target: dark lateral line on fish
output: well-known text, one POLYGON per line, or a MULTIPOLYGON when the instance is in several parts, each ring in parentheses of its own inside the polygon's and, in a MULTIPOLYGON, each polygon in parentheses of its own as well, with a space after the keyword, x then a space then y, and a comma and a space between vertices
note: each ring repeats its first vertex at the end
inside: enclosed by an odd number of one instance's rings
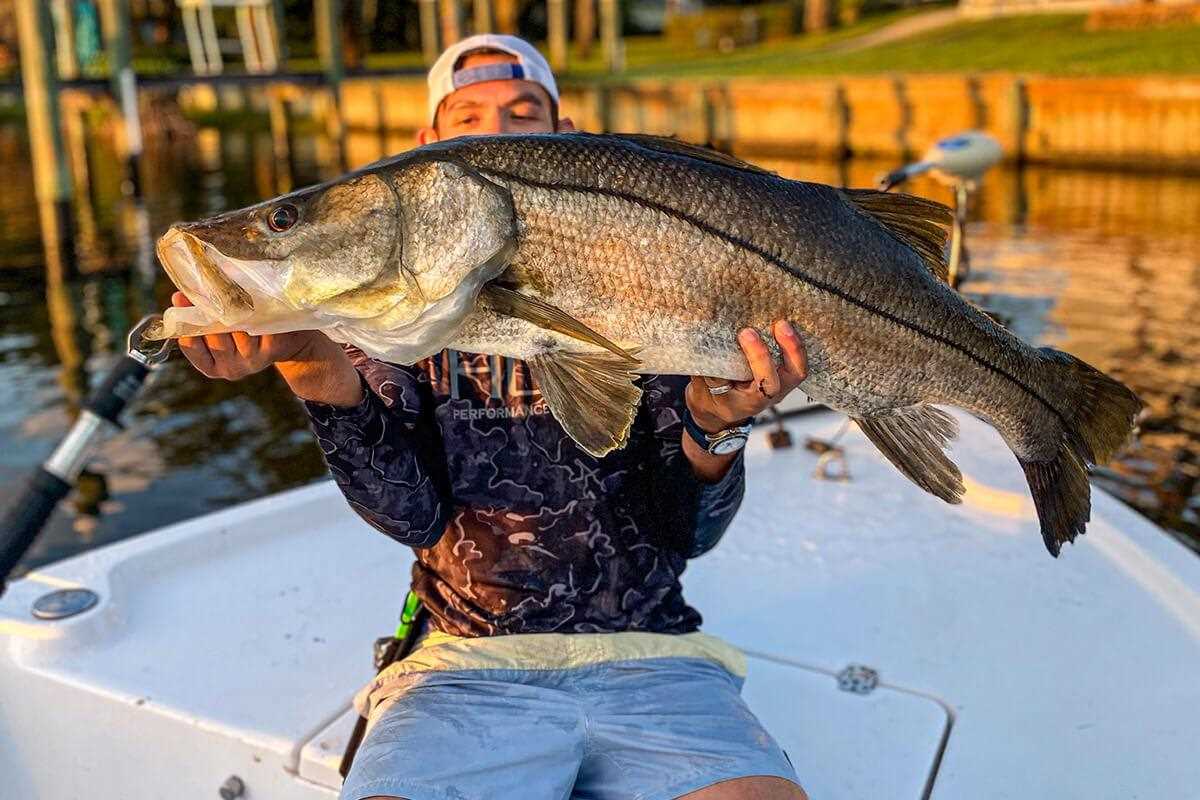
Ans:
POLYGON ((721 230, 674 208, 616 190, 590 186, 545 183, 498 170, 484 168, 481 172, 494 175, 526 186, 552 191, 570 191, 607 196, 654 210, 687 223, 710 235, 719 238, 753 253, 812 287, 836 296, 840 299, 957 351, 986 369, 1010 381, 1042 404, 1068 428, 1069 423, 1065 416, 1043 396, 1020 379, 971 352, 960 344, 847 294, 836 287, 814 279, 750 242, 721 230))

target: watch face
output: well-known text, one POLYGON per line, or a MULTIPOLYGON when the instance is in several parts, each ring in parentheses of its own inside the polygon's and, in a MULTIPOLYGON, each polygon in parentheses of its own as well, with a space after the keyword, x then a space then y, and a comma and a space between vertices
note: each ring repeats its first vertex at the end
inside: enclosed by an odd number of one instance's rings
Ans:
POLYGON ((744 447, 748 438, 746 435, 738 433, 725 437, 714 443, 709 447, 709 452, 716 455, 722 455, 732 453, 744 447))

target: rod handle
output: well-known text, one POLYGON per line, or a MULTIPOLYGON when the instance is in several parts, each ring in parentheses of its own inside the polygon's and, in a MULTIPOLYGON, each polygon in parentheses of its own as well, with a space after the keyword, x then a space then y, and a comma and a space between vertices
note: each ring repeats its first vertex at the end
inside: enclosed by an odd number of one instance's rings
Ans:
POLYGON ((137 395, 149 372, 149 368, 130 356, 125 356, 109 371, 104 380, 89 397, 83 407, 115 425, 119 425, 118 419, 123 410, 137 395))
POLYGON ((30 547, 59 503, 71 490, 70 484, 40 466, 0 522, 0 594, 8 576, 30 547))

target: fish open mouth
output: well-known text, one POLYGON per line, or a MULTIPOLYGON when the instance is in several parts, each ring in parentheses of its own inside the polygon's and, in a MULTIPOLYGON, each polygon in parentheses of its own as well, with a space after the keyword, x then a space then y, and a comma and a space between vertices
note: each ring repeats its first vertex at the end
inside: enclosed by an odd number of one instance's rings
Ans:
POLYGON ((163 325, 156 330, 147 332, 147 338, 168 338, 193 334, 215 332, 221 327, 231 330, 255 312, 254 296, 235 278, 247 276, 246 265, 227 257, 214 247, 182 229, 173 227, 157 242, 157 254, 165 270, 176 285, 193 304, 191 308, 170 308, 164 316, 163 325))

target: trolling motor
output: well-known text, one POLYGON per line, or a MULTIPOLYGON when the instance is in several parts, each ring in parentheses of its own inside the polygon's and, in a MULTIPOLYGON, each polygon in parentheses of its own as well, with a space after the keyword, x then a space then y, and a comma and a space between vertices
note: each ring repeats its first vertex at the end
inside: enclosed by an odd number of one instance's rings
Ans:
POLYGON ((970 196, 976 189, 985 172, 1001 160, 1003 152, 997 140, 988 134, 978 131, 969 131, 941 139, 926 151, 921 160, 892 171, 879 180, 878 189, 886 191, 916 176, 927 172, 944 184, 951 186, 955 193, 954 218, 948 271, 951 285, 956 288, 969 274, 969 258, 965 249, 964 230, 970 196))
POLYGON ((4 593, 8 576, 31 546, 59 503, 71 490, 104 434, 120 427, 119 416, 138 394, 150 373, 170 357, 172 340, 145 342, 141 333, 162 318, 154 313, 142 319, 127 335, 127 352, 113 368, 84 404, 79 417, 56 449, 34 473, 24 490, 0 522, 0 595, 4 593))

